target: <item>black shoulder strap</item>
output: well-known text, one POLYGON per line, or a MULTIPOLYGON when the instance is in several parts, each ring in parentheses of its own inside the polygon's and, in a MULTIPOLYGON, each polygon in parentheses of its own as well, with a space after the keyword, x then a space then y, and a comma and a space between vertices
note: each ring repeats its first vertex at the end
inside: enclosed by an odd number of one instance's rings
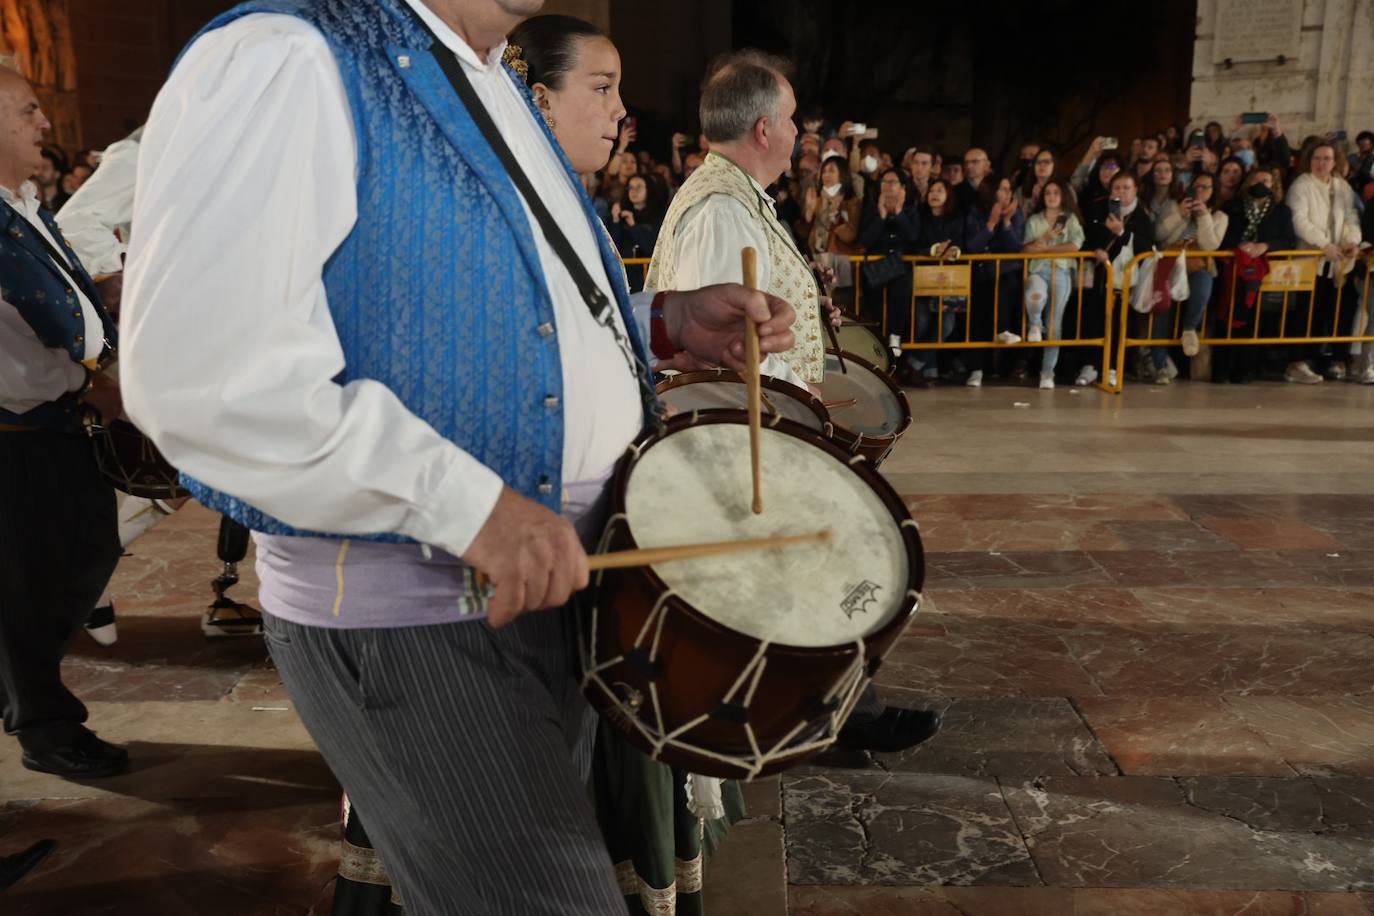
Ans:
POLYGON ((424 20, 412 11, 416 21, 430 36, 433 42, 431 50, 460 99, 498 158, 538 222, 545 237, 572 277, 584 301, 598 322, 604 322, 610 303, 609 299, 593 279, 563 232, 545 206, 478 97, 453 50, 443 43, 424 20))

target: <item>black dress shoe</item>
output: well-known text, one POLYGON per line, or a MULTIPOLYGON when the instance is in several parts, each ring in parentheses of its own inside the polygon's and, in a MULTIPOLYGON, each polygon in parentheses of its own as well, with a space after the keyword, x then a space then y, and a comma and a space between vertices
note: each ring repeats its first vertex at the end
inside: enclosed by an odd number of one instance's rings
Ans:
POLYGON ((9 888, 37 866, 57 847, 56 841, 49 839, 42 839, 23 851, 14 855, 0 857, 0 893, 9 888))
POLYGON ((934 736, 940 728, 941 718, 937 712, 925 710, 905 709, 888 706, 875 718, 858 721, 851 721, 842 728, 837 740, 837 745, 847 749, 889 753, 907 750, 934 736))
POLYGON ((70 779, 98 778, 116 775, 127 770, 129 757, 126 750, 99 739, 94 733, 87 730, 72 743, 58 747, 39 750, 24 749, 21 764, 29 770, 47 773, 70 779))

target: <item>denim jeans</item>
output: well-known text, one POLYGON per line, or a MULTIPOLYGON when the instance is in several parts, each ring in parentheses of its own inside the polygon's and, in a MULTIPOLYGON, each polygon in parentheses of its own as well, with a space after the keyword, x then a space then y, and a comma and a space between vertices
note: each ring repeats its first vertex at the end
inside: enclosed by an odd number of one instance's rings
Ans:
MULTIPOLYGON (((1028 319, 1028 327, 1043 327, 1045 340, 1061 339, 1066 305, 1073 288, 1074 271, 1046 263, 1032 271, 1027 278, 1024 299, 1024 303, 1028 319), (1052 295, 1053 299, 1051 310, 1051 320, 1047 323, 1042 321, 1044 310, 1052 295)), ((1041 373, 1053 373, 1058 361, 1060 347, 1046 347, 1043 352, 1041 373)))
MULTIPOLYGON (((921 297, 916 300, 916 339, 923 342, 932 340, 936 325, 940 300, 932 297, 921 297)), ((932 379, 938 377, 938 350, 916 350, 914 358, 920 366, 923 376, 932 379)), ((950 308, 951 302, 946 300, 939 331, 938 341, 943 341, 949 337, 955 326, 959 313, 950 308)))
MULTIPOLYGON (((1211 296, 1214 279, 1205 269, 1188 273, 1189 289, 1189 296, 1183 307, 1182 325, 1179 332, 1188 330, 1197 331, 1200 327, 1204 311, 1211 296)), ((1171 319, 1172 309, 1153 313, 1153 325, 1150 336, 1153 339, 1166 340, 1174 336, 1174 324, 1171 319)), ((1168 347, 1157 346, 1150 348, 1153 365, 1156 370, 1164 369, 1168 363, 1168 347)))

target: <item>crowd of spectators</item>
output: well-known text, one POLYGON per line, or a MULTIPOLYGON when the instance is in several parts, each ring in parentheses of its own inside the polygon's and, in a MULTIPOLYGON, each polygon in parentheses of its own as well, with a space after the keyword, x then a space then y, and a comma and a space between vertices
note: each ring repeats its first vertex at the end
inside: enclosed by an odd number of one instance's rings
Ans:
MULTIPOLYGON (((888 302, 886 332, 892 341, 928 342, 968 333, 970 341, 1007 342, 1102 337, 1107 273, 1096 265, 1110 263, 1119 289, 1126 264, 1144 251, 1187 247, 1188 297, 1148 316, 1133 316, 1132 335, 1172 340, 1182 334, 1182 347, 1141 347, 1124 369, 1131 375, 1163 385, 1180 375, 1178 357, 1195 358, 1206 320, 1213 337, 1256 333, 1277 337, 1280 306, 1272 295, 1253 296, 1252 265, 1270 251, 1316 248, 1325 255, 1315 295, 1290 297, 1284 334, 1311 337, 1356 334, 1358 288, 1366 270, 1358 255, 1374 234, 1374 132, 1309 136, 1294 145, 1273 114, 1256 124, 1235 120, 1229 131, 1216 121, 1191 131, 1174 128, 1125 141, 1098 136, 1078 161, 1065 164, 1051 147, 1025 142, 1013 167, 999 172, 985 148, 970 148, 960 156, 929 147, 889 150, 867 125, 832 124, 815 113, 803 119, 790 170, 769 191, 801 250, 836 270, 836 302, 861 305, 864 320, 878 322, 888 302), (1043 260, 975 264, 969 298, 918 299, 912 325, 910 271, 868 270, 880 283, 846 269, 849 256, 936 256, 1043 251, 1043 260), (1217 249, 1243 253, 1237 261, 1202 256, 1217 249)), ((674 133, 665 162, 639 143, 634 119, 627 119, 608 168, 584 181, 622 257, 649 258, 671 196, 710 151, 704 138, 674 133)), ((943 377, 976 386, 991 372, 1053 388, 1056 377, 1090 385, 1103 371, 1100 348, 1078 347, 1061 363, 1059 347, 1045 346, 1007 352, 907 350, 899 370, 907 382, 925 385, 943 377)), ((1374 360, 1347 344, 1225 348, 1243 353, 1215 354, 1212 378, 1243 383, 1269 371, 1298 384, 1350 377, 1374 384, 1374 360)), ((642 283, 642 269, 630 267, 631 283, 642 283)))
MULTIPOLYGON (((1098 136, 1071 169, 1047 145, 1024 143, 1012 168, 999 172, 985 148, 973 147, 958 156, 924 145, 898 151, 884 148, 875 129, 847 122, 835 125, 815 113, 803 119, 790 169, 768 190, 800 249, 834 271, 836 302, 860 308, 863 320, 884 326, 890 344, 961 338, 1006 344, 1104 336, 1107 262, 1119 289, 1127 262, 1152 248, 1187 248, 1188 296, 1149 317, 1133 315, 1132 336, 1182 341, 1182 347, 1141 347, 1124 367, 1128 374, 1163 385, 1180 375, 1176 357, 1195 358, 1206 320, 1212 336, 1278 335, 1281 314, 1286 316, 1285 336, 1312 336, 1357 335, 1365 326, 1356 306, 1368 266, 1358 256, 1374 237, 1374 131, 1306 137, 1294 146, 1274 115, 1255 125, 1238 118, 1229 131, 1216 121, 1190 132, 1175 128, 1123 142, 1098 136), (970 297, 918 298, 912 310, 912 274, 907 269, 849 268, 852 255, 888 258, 1043 252, 1044 258, 973 265, 970 297), (1285 310, 1272 294, 1255 294, 1267 251, 1321 249, 1324 259, 1314 295, 1294 296, 1285 310), (1236 259, 1207 258, 1205 251, 1237 251, 1236 259)), ((630 260, 651 257, 665 212, 677 188, 703 163, 710 146, 704 137, 675 133, 664 162, 639 142, 635 119, 626 118, 607 168, 582 180, 620 255, 630 260)), ((1052 389, 1057 378, 1085 385, 1118 368, 1101 366, 1101 348, 1074 347, 1062 362, 1059 346, 1031 348, 905 351, 898 369, 905 382, 928 385, 942 378, 977 386, 993 373, 1052 389)), ((1305 344, 1271 348, 1233 346, 1213 354, 1211 378, 1243 383, 1268 372, 1300 384, 1347 378, 1374 385, 1374 347, 1305 344)), ((51 147, 36 178, 43 204, 55 213, 98 167, 99 155, 84 150, 71 157, 51 147)), ((641 287, 645 268, 632 262, 627 270, 632 286, 641 287)))

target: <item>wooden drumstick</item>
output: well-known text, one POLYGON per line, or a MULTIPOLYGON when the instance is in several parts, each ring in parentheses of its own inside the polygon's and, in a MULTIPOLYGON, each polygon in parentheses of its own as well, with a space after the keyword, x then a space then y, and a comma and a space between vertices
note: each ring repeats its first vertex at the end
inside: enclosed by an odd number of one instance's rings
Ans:
MULTIPOLYGON (((828 529, 803 535, 770 537, 720 542, 711 542, 655 548, 635 549, 588 556, 589 571, 638 567, 703 557, 791 547, 814 543, 829 543, 832 536, 828 529)), ((484 574, 474 570, 474 582, 477 588, 485 588, 491 583, 484 574)))
MULTIPOLYGON (((831 323, 827 314, 820 310, 820 321, 826 332, 833 348, 839 360, 841 374, 847 374, 847 368, 841 345, 838 339, 836 329, 831 323)), ((822 297, 830 296, 831 292, 824 281, 824 277, 819 269, 813 267, 813 275, 822 297)))
POLYGON ((590 555, 588 559, 590 571, 643 566, 702 557, 790 547, 813 543, 828 543, 832 537, 829 529, 809 534, 693 544, 658 548, 649 548, 590 555))
MULTIPOLYGON (((748 389, 748 414, 753 493, 752 510, 754 514, 761 514, 763 510, 760 451, 761 441, 761 390, 759 340, 757 327, 752 319, 746 316, 746 378, 748 389)), ((757 290, 757 251, 752 247, 744 247, 741 253, 742 277, 744 286, 751 290, 757 290)))

